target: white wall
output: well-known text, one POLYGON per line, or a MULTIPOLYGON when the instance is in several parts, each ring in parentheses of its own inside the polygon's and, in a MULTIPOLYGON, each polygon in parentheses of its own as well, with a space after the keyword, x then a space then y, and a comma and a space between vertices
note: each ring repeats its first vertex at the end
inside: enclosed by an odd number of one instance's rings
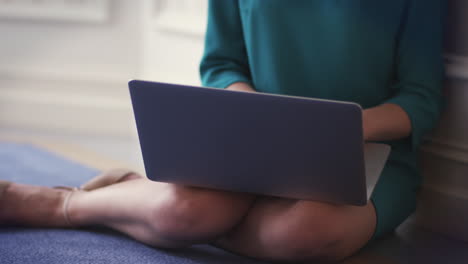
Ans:
POLYGON ((63 12, 78 9, 74 0, 10 0, 0 2, 0 35, 4 36, 0 44, 0 126, 53 131, 57 133, 75 133, 113 136, 136 137, 126 83, 130 78, 138 78, 194 84, 198 84, 198 62, 201 56, 205 22, 206 0, 135 0, 82 0, 84 13, 64 17, 63 12))
POLYGON ((143 75, 152 79, 156 79, 160 81, 181 83, 186 84, 200 84, 198 69, 198 65, 202 55, 204 35, 206 26, 207 8, 207 0, 184 0, 172 1, 168 0, 166 1, 152 1, 144 10, 150 10, 146 25, 144 47, 143 75))
POLYGON ((27 19, 16 19, 2 20, 0 27, 1 34, 8 37, 2 38, 0 69, 22 74, 27 73, 45 74, 49 73, 73 79, 79 78, 88 79, 117 80, 136 74, 139 58, 139 38, 141 38, 141 23, 139 19, 139 2, 121 0, 112 2, 108 7, 110 16, 107 21, 99 22, 77 23, 65 21, 54 21, 27 19))

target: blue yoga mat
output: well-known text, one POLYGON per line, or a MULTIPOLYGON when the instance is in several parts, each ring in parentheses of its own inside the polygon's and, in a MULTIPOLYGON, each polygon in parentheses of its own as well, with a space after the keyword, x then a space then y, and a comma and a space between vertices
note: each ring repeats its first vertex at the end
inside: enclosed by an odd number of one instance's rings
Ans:
MULTIPOLYGON (((157 263, 177 264, 222 263, 244 263, 248 264, 265 263, 241 257, 207 245, 196 246, 180 250, 162 250, 149 247, 111 230, 103 229, 83 229, 77 230, 12 228, 0 227, 0 263, 32 263, 36 264, 45 263, 65 263, 69 264, 80 263, 157 263)), ((49 186, 78 186, 98 174, 98 170, 84 166, 76 162, 66 159, 55 154, 28 144, 20 144, 5 142, 0 142, 0 179, 13 181, 21 183, 49 186)))
POLYGON ((90 168, 78 163, 61 157, 56 154, 39 148, 29 144, 23 144, 4 142, 0 142, 0 178, 20 183, 48 186, 78 186, 100 173, 97 169, 90 168))

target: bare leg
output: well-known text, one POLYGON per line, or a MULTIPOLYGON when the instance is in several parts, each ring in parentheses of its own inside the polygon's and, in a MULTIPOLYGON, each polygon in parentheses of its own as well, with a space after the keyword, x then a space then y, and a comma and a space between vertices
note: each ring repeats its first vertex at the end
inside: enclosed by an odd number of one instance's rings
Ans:
POLYGON ((240 254, 262 259, 280 261, 340 260, 351 255, 366 244, 373 234, 376 224, 375 210, 372 203, 362 207, 341 205, 333 205, 319 202, 291 200, 278 198, 264 197, 257 200, 252 207, 249 213, 237 227, 216 242, 218 246, 240 254))
POLYGON ((43 187, 11 183, 7 183, 0 198, 0 224, 7 224, 24 225, 36 227, 45 227, 66 226, 67 224, 63 216, 62 207, 63 201, 69 191, 60 190, 43 187))
MULTIPOLYGON (((144 243, 159 247, 180 247, 198 243, 216 242, 219 246, 242 255, 271 260, 296 261, 320 258, 331 259, 341 259, 352 254, 368 242, 375 228, 376 222, 375 211, 371 203, 363 207, 333 205, 319 202, 301 201, 269 197, 257 198, 251 195, 184 187, 174 185, 151 182, 145 179, 139 179, 116 184, 89 192, 76 192, 70 201, 69 214, 72 222, 77 226, 96 225, 104 225, 120 231, 144 243)), ((0 220, 20 218, 24 223, 36 226, 66 226, 60 210, 65 192, 48 188, 22 185, 14 185, 7 191, 6 200, 0 200, 0 220), (9 211, 17 213, 8 215, 9 211)))
POLYGON ((72 223, 79 225, 102 224, 121 231, 142 242, 159 247, 177 247, 190 245, 196 243, 209 242, 233 228, 245 215, 254 199, 252 195, 195 188, 155 182, 144 179, 125 182, 113 185, 87 193, 77 193, 70 203, 69 212, 72 223))
MULTIPOLYGON (((149 245, 160 247, 177 247, 186 246, 196 243, 210 242, 233 228, 245 215, 249 209, 255 197, 251 195, 194 188, 154 182, 144 179, 136 179, 115 184, 88 192, 76 192, 72 195, 69 203, 68 212, 71 221, 75 226, 102 225, 113 228, 149 245)), ((33 206, 41 205, 41 210, 23 214, 23 218, 32 217, 31 219, 22 223, 38 226, 63 226, 67 225, 60 211, 66 192, 47 188, 13 184, 7 196, 13 207, 11 211, 15 211, 17 216, 19 211, 18 206, 30 211, 33 206), (30 193, 35 193, 33 200, 30 193)))

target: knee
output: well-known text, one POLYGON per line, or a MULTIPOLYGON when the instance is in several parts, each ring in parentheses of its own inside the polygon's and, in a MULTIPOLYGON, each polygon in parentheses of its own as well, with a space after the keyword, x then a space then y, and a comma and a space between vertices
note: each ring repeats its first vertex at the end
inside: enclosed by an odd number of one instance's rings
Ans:
POLYGON ((236 203, 235 198, 231 201, 224 196, 222 192, 211 192, 189 187, 173 186, 167 189, 163 199, 157 201, 151 209, 149 221, 158 236, 169 240, 192 241, 199 241, 211 238, 231 228, 240 218, 242 206, 238 205, 230 206, 236 203))

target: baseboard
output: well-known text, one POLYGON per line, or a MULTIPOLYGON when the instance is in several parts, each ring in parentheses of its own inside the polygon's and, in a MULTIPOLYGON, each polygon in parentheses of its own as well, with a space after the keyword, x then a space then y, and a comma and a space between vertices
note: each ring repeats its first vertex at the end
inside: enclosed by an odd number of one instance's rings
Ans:
POLYGON ((436 187, 427 185, 420 193, 418 207, 415 216, 415 220, 418 225, 426 228, 438 233, 444 234, 451 237, 468 242, 468 225, 465 223, 468 218, 468 193, 455 193, 452 191, 448 193, 437 189, 436 187))
POLYGON ((468 165, 468 149, 466 149, 462 146, 441 145, 434 143, 430 143, 423 146, 420 153, 420 167, 426 183, 446 188, 465 188, 468 190, 468 165))
POLYGON ((462 144, 456 144, 447 139, 439 139, 431 141, 422 147, 420 161, 420 165, 424 179, 424 184, 420 194, 418 208, 416 214, 416 220, 419 225, 439 233, 445 234, 452 237, 468 241, 468 226, 465 221, 468 217, 468 147, 462 144))

